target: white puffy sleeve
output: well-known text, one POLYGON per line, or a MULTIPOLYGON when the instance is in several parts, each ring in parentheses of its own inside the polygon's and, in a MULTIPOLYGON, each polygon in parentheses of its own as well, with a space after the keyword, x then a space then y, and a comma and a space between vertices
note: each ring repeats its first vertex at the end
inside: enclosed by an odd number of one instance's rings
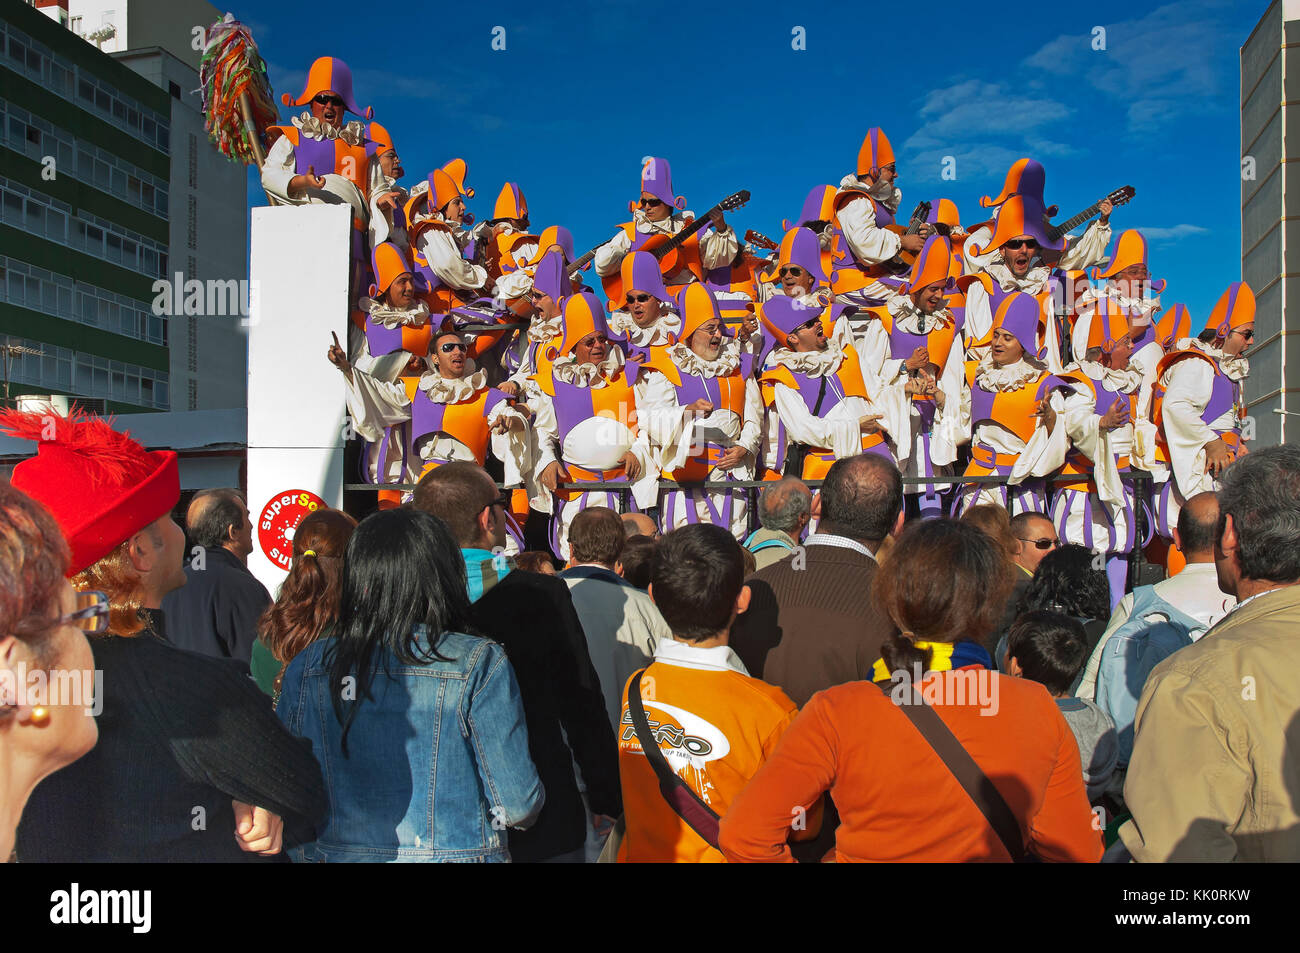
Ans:
POLYGON ((866 265, 873 265, 893 258, 901 248, 901 237, 893 232, 876 226, 874 207, 869 197, 864 195, 847 201, 840 209, 837 216, 839 225, 853 255, 860 262, 866 265))
POLYGON ((480 289, 486 284, 488 276, 485 268, 473 264, 465 259, 452 234, 441 229, 429 228, 420 237, 419 242, 421 250, 433 271, 447 286, 460 290, 471 291, 480 289))
POLYGON ((593 265, 598 276, 603 277, 611 275, 617 272, 623 259, 630 249, 631 243, 624 229, 619 229, 612 239, 603 245, 597 250, 593 259, 593 265))

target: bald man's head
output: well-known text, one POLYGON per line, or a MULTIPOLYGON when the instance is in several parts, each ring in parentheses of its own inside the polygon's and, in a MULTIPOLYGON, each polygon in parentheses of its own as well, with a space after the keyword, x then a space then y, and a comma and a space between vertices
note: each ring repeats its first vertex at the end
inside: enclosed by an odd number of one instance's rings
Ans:
POLYGON ((642 513, 623 513, 621 517, 625 537, 629 539, 638 536, 645 536, 653 539, 658 537, 659 531, 654 521, 648 516, 642 513))
POLYGON ((850 538, 868 545, 877 545, 894 531, 903 508, 903 494, 901 473, 892 459, 876 454, 862 454, 835 461, 825 475, 820 493, 820 522, 817 531, 850 538))
POLYGON ((803 481, 793 477, 785 477, 763 488, 758 504, 760 524, 766 529, 785 532, 795 537, 810 518, 812 496, 810 490, 803 481))
POLYGON ((242 495, 235 489, 213 489, 201 491, 193 498, 187 510, 186 527, 191 543, 209 549, 225 548, 245 562, 252 549, 252 527, 242 495))
POLYGON ((1218 498, 1214 492, 1207 491, 1195 495, 1187 500, 1181 508, 1176 527, 1176 542, 1188 562, 1214 562, 1213 551, 1219 514, 1218 498))

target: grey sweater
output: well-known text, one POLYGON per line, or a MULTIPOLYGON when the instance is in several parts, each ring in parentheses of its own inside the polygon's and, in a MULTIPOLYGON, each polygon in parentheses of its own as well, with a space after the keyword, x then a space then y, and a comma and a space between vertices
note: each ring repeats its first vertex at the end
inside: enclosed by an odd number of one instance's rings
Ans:
POLYGON ((1080 751, 1084 779, 1090 801, 1099 798, 1105 790, 1108 782, 1117 765, 1119 750, 1116 732, 1109 716, 1090 700, 1073 697, 1055 699, 1057 705, 1074 735, 1080 751))

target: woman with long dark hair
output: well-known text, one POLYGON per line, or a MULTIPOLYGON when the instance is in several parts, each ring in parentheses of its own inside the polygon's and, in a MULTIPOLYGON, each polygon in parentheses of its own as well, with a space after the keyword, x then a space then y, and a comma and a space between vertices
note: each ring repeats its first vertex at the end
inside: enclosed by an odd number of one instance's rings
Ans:
POLYGON ((273 604, 266 609, 259 621, 258 639, 254 644, 250 666, 254 678, 262 690, 278 699, 281 679, 285 667, 299 652, 324 634, 337 617, 342 589, 344 552, 358 522, 349 515, 334 509, 321 509, 307 515, 296 528, 293 543, 293 562, 273 604))
POLYGON ((841 817, 834 850, 839 861, 1009 861, 1029 852, 1044 860, 1096 862, 1103 854, 1100 833, 1095 831, 1081 775, 1077 743, 1051 697, 1041 685, 997 674, 979 643, 993 625, 1006 593, 1003 549, 978 528, 949 518, 909 523, 873 580, 873 595, 897 627, 877 665, 879 682, 850 682, 818 693, 804 707, 771 756, 730 808, 721 825, 720 846, 730 861, 787 861, 791 805, 810 805, 829 789, 841 817), (938 721, 982 772, 1014 817, 1014 843, 1005 842, 953 773, 947 762, 920 732, 906 708, 923 704, 938 721))
POLYGON ((293 733, 310 739, 324 770, 332 808, 315 841, 292 854, 293 859, 319 861, 509 861, 504 830, 529 826, 540 811, 545 795, 530 757, 523 710, 515 678, 501 646, 471 633, 466 575, 457 545, 442 521, 420 510, 396 509, 374 513, 359 525, 346 546, 338 623, 331 636, 309 644, 286 668, 278 714, 293 733))

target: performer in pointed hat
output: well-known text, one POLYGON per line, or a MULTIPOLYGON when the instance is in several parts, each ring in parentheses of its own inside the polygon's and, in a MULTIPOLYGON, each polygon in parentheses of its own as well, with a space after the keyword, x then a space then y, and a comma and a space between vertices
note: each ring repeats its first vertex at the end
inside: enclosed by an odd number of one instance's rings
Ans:
MULTIPOLYGON (((753 480, 762 433, 763 409, 758 384, 753 375, 752 357, 737 339, 729 335, 713 293, 701 283, 691 283, 681 291, 677 299, 682 322, 680 340, 656 352, 640 374, 637 385, 640 418, 665 479, 683 483, 753 480)), ((697 522, 707 522, 730 529, 739 541, 745 537, 748 522, 747 493, 743 490, 681 488, 660 492, 661 526, 666 531, 697 522)))
MULTIPOLYGON (((947 238, 934 234, 927 239, 899 293, 891 296, 884 305, 871 309, 859 350, 866 370, 884 388, 901 391, 906 417, 892 422, 892 432, 899 434, 898 454, 905 476, 931 477, 951 475, 958 447, 969 440, 969 420, 962 416, 963 407, 968 403, 961 336, 962 320, 946 307, 950 296, 974 279, 953 277, 954 252, 947 238)), ((908 488, 909 506, 926 518, 943 515, 951 494, 947 485, 924 484, 908 488)))
POLYGON ((564 299, 561 335, 544 350, 528 391, 528 404, 535 414, 536 451, 534 469, 539 488, 532 502, 534 509, 551 514, 551 549, 563 559, 568 559, 568 525, 579 511, 587 505, 620 509, 619 493, 609 490, 583 490, 582 483, 614 482, 627 484, 635 509, 653 507, 657 489, 657 473, 646 435, 639 428, 633 375, 638 365, 625 365, 624 353, 611 343, 603 305, 592 293, 583 292, 564 299))
MULTIPOLYGON (((638 250, 653 236, 674 236, 693 220, 693 213, 687 210, 685 197, 674 194, 669 163, 663 157, 649 157, 642 168, 640 200, 629 205, 634 221, 621 224, 612 239, 597 251, 594 260, 595 272, 602 277, 616 275, 627 253, 638 250)), ((700 277, 703 271, 719 268, 734 259, 739 246, 737 238, 720 211, 714 214, 710 224, 686 241, 680 250, 681 265, 663 278, 670 291, 700 277)))

